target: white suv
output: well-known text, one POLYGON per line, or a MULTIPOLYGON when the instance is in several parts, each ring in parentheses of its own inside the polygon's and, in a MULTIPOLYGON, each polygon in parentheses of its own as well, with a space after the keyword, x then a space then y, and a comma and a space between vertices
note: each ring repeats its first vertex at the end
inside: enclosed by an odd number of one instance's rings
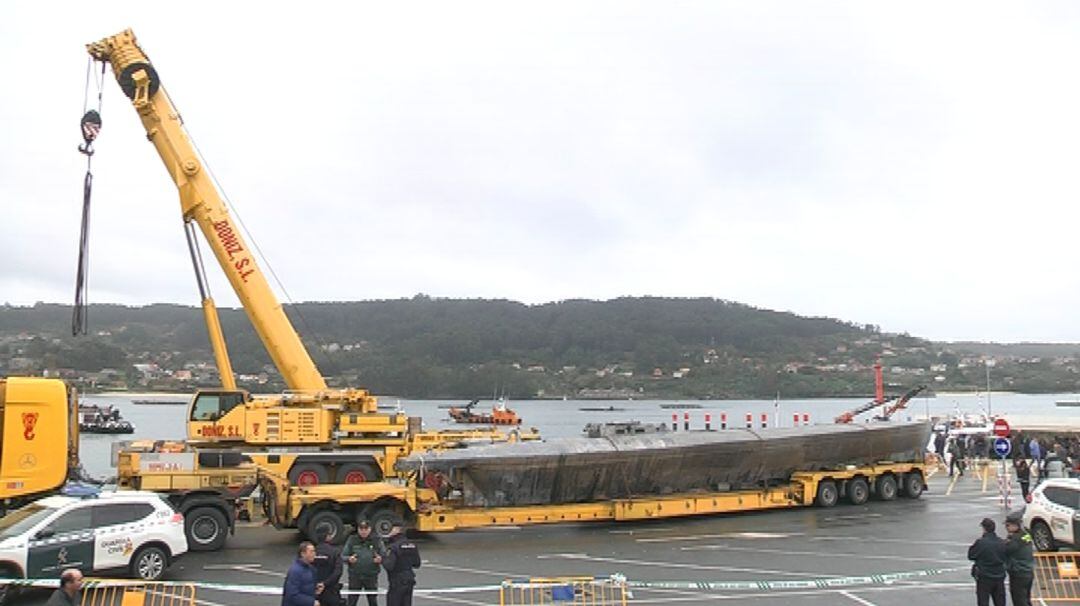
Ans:
POLYGON ((0 577, 19 578, 57 578, 63 569, 77 568, 87 575, 107 570, 126 569, 133 578, 151 581, 160 579, 171 562, 187 551, 183 517, 158 495, 150 492, 120 491, 102 493, 96 497, 81 498, 58 496, 44 498, 9 513, 0 520, 0 577))
POLYGON ((1032 491, 1031 500, 1024 510, 1023 523, 1030 531, 1034 545, 1038 551, 1053 551, 1059 545, 1080 546, 1080 479, 1047 479, 1032 491))

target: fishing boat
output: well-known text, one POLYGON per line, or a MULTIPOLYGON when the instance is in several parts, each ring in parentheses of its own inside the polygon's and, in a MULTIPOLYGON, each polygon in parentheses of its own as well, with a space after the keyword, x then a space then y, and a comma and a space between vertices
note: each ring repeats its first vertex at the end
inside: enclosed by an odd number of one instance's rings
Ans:
POLYGON ((80 432, 90 434, 130 434, 134 432, 134 426, 128 421, 122 418, 118 409, 111 405, 105 406, 79 404, 79 424, 80 432))
POLYGON ((483 412, 479 413, 472 411, 480 400, 474 400, 462 408, 454 407, 449 408, 449 416, 458 423, 503 425, 521 425, 521 420, 515 412, 506 407, 504 400, 499 400, 492 408, 490 413, 483 412))
POLYGON ((863 466, 885 461, 900 463, 922 461, 931 427, 929 422, 842 424, 776 429, 636 433, 598 432, 598 437, 561 438, 529 443, 475 446, 406 457, 397 462, 398 471, 440 473, 460 494, 465 505, 483 507, 557 504, 686 492, 747 489, 785 481, 796 471, 821 471, 850 465, 863 466))

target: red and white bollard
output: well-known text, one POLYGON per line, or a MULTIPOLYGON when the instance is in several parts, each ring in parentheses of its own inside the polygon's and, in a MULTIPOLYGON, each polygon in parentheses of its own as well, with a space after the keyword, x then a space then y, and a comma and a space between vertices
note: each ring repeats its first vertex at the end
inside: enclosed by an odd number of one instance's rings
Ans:
POLYGON ((685 412, 683 413, 684 417, 684 430, 689 431, 690 429, 690 414, 689 412, 685 412))
POLYGON ((711 414, 709 413, 705 413, 705 430, 707 431, 711 431, 711 414))
POLYGON ((721 413, 721 429, 726 431, 727 427, 727 414, 728 413, 725 412, 721 413))
POLYGON ((810 423, 810 417, 809 413, 803 413, 803 424, 805 425, 809 425, 810 423))
POLYGON ((793 416, 793 427, 798 427, 799 425, 799 413, 794 413, 793 416))
POLYGON ((753 427, 753 417, 752 413, 747 412, 749 413, 746 413, 746 428, 748 429, 752 429, 753 427))
POLYGON ((761 429, 767 429, 768 425, 768 414, 766 413, 761 413, 761 429))
POLYGON ((678 417, 677 413, 673 413, 672 416, 672 431, 677 431, 678 429, 678 417))

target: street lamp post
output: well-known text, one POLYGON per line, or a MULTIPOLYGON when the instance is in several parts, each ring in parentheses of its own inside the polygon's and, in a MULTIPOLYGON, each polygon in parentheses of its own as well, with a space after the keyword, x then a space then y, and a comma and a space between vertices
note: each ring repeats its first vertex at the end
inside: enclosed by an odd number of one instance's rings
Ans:
POLYGON ((987 405, 987 415, 992 417, 991 389, 990 378, 990 368, 995 365, 995 361, 992 359, 985 360, 986 374, 987 405))

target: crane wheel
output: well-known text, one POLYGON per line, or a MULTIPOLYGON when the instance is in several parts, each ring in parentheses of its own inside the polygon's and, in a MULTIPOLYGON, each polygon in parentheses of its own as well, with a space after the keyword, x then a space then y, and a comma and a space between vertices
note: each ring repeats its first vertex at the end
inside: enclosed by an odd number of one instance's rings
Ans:
POLYGON ((839 492, 836 483, 831 480, 823 480, 818 485, 817 495, 814 503, 820 507, 832 507, 836 505, 839 499, 839 492))
POLYGON ((318 464, 309 464, 298 464, 293 466, 288 473, 288 480, 294 485, 303 487, 320 485, 329 483, 329 473, 325 466, 318 464))
POLYGON ((354 484, 378 481, 382 478, 371 466, 363 464, 351 463, 338 466, 335 476, 337 484, 354 484))
POLYGON ((324 533, 328 541, 335 544, 340 544, 346 536, 346 528, 339 514, 334 510, 324 509, 313 514, 309 519, 305 533, 308 539, 318 544, 321 537, 324 533))
POLYGON ((869 485, 866 479, 860 477, 856 477, 847 482, 846 490, 846 494, 848 502, 853 505, 862 505, 866 503, 870 495, 870 490, 869 485))
POLYGON ((896 499, 898 492, 898 487, 896 477, 890 474, 886 474, 879 477, 876 482, 876 494, 878 499, 884 501, 890 501, 896 499))
POLYGON ((184 514, 185 528, 185 533, 187 537, 189 549, 193 551, 218 551, 223 547, 227 539, 228 529, 228 524, 225 514, 215 507, 196 507, 184 514))
POLYGON ((379 509, 370 515, 369 522, 374 533, 378 536, 385 539, 389 534, 393 526, 402 524, 402 519, 393 509, 384 507, 379 509))

